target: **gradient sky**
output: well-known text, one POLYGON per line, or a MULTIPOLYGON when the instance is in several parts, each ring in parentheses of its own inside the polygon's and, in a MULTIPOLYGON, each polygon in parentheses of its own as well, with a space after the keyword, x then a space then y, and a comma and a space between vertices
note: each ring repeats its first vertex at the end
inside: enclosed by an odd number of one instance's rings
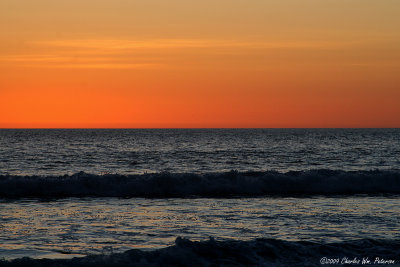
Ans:
POLYGON ((55 127, 257 127, 400 127, 400 0, 394 0, 168 0, 0 0, 0 128, 55 127))

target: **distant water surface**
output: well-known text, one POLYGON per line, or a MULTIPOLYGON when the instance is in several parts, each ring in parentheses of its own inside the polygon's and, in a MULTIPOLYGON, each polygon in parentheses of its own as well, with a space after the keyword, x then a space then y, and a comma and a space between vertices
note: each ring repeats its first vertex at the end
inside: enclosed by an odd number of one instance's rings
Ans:
POLYGON ((231 170, 246 171, 261 171, 272 170, 281 171, 318 169, 347 170, 400 169, 400 129, 52 129, 0 130, 0 174, 33 175, 57 175, 72 174, 82 171, 93 174, 111 173, 126 174, 139 174, 155 172, 192 173, 226 172, 231 170))

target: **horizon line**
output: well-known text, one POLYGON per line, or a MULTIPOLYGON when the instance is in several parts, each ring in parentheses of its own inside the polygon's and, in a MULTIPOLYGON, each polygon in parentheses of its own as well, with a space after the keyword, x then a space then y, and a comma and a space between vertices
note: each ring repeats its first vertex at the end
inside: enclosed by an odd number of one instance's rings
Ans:
POLYGON ((76 130, 97 130, 130 130, 128 129, 137 130, 160 130, 164 129, 167 130, 180 129, 184 130, 197 129, 233 129, 231 130, 238 129, 400 129, 400 127, 13 127, 0 127, 0 130, 36 130, 34 129, 41 130, 69 130, 67 129, 76 130))

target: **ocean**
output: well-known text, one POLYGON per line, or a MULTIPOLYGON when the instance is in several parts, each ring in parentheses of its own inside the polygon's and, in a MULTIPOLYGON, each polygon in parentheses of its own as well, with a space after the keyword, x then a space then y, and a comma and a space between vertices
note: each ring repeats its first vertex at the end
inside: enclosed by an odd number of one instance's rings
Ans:
POLYGON ((400 266, 400 129, 0 129, 0 260, 0 266, 110 266, 114 265, 153 266, 233 266, 264 266, 383 265, 400 266))

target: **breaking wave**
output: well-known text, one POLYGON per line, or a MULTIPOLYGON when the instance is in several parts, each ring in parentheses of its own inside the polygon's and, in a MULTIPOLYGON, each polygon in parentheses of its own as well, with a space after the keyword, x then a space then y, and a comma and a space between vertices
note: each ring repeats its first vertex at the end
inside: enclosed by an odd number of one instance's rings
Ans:
POLYGON ((372 266, 399 266, 400 260, 400 240, 380 240, 366 239, 326 244, 303 241, 285 241, 273 239, 259 239, 248 241, 216 241, 211 238, 207 241, 196 242, 178 237, 173 246, 152 251, 143 251, 136 248, 125 252, 106 255, 92 255, 81 258, 65 259, 39 259, 23 258, 10 261, 0 261, 0 266, 55 266, 59 267, 66 266, 319 266, 323 264, 332 265, 332 260, 339 263, 334 266, 343 265, 362 266, 366 264, 372 266), (367 259, 370 263, 366 263, 367 259))
POLYGON ((55 176, 26 176, 0 175, 0 198, 17 198, 36 197, 40 198, 87 197, 144 197, 153 198, 176 197, 252 197, 273 195, 284 196, 343 195, 366 194, 372 195, 379 194, 400 194, 400 170, 350 171, 324 170, 311 170, 309 171, 295 171, 283 173, 273 171, 261 172, 236 172, 196 174, 192 173, 183 174, 163 173, 136 175, 121 175, 117 174, 97 175, 81 172, 73 175, 55 176))

